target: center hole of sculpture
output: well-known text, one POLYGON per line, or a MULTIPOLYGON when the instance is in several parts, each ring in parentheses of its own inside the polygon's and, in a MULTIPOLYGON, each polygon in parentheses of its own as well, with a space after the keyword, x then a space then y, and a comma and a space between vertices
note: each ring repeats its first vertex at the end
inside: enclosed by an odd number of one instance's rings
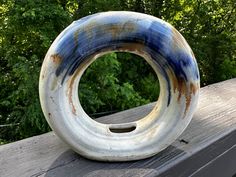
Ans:
MULTIPOLYGON (((125 113, 117 113, 129 109, 147 104, 151 102, 157 101, 160 91, 159 82, 156 74, 150 65, 140 56, 132 53, 122 52, 112 52, 104 55, 96 59, 85 71, 81 78, 79 86, 79 98, 81 105, 86 113, 93 119, 96 121, 107 124, 115 124, 126 123, 136 121, 146 116, 152 109, 154 105, 146 107, 143 111, 136 111, 137 108, 130 110, 125 113), (111 115, 115 113, 119 114, 111 115)), ((133 127, 129 128, 111 128, 111 132, 121 132, 132 131, 133 127)))

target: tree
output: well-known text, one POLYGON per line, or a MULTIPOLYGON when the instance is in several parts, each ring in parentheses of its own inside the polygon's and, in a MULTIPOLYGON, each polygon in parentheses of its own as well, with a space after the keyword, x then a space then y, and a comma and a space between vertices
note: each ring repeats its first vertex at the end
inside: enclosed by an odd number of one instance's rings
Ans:
MULTIPOLYGON (((31 0, 17 1, 19 0, 1 0, 0 7, 0 65, 0 143, 16 140, 41 133, 49 131, 49 128, 43 116, 39 102, 38 93, 38 81, 40 68, 44 57, 51 43, 60 32, 73 21, 85 16, 102 11, 121 10, 136 11, 146 13, 160 18, 170 23, 178 29, 187 40, 194 52, 199 65, 201 77, 201 85, 206 85, 223 80, 236 77, 236 6, 235 0, 214 0, 210 1, 202 0, 168 0, 119 0, 115 1, 107 0, 52 0, 48 1, 40 0, 35 1, 31 0)), ((157 99, 159 88, 155 74, 148 64, 135 55, 124 53, 112 53, 102 57, 88 68, 82 78, 79 89, 80 100, 86 112, 96 118, 102 112, 110 113, 141 105, 157 99), (103 66, 109 66, 105 70, 103 66)))
POLYGON ((147 62, 140 57, 136 55, 128 53, 110 53, 112 54, 107 54, 99 58, 88 68, 83 76, 82 76, 79 88, 79 97, 82 105, 86 112, 96 117, 96 115, 99 116, 107 114, 116 112, 148 103, 157 100, 159 93, 159 84, 156 75, 147 62), (142 76, 139 74, 142 73, 142 76))
POLYGON ((44 118, 40 107, 38 95, 38 81, 40 68, 45 54, 51 43, 61 30, 67 26, 71 22, 71 18, 67 12, 63 10, 56 1, 36 1, 26 0, 24 1, 4 1, 3 5, 1 5, 1 15, 0 19, 1 23, 1 30, 0 39, 1 43, 0 50, 1 73, 0 77, 0 88, 1 92, 0 99, 0 124, 9 124, 9 127, 1 128, 0 139, 4 138, 9 141, 18 139, 38 134, 50 130, 44 118))

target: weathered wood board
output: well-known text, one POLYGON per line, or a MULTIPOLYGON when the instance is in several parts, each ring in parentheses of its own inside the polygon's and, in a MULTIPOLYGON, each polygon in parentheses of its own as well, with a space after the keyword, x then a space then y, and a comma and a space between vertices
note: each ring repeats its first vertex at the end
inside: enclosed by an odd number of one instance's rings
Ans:
MULTIPOLYGON (((114 177, 119 176, 199 176, 225 176, 223 177, 232 176, 236 173, 236 79, 229 80, 201 88, 200 97, 198 108, 190 124, 184 132, 173 144, 163 151, 155 156, 144 160, 120 163, 99 162, 88 160, 76 154, 52 132, 5 145, 0 146, 0 177, 43 177, 53 177, 96 176, 110 176, 114 177)), ((154 103, 143 106, 101 118, 97 121, 104 122, 128 122, 139 118, 150 112, 154 103)))

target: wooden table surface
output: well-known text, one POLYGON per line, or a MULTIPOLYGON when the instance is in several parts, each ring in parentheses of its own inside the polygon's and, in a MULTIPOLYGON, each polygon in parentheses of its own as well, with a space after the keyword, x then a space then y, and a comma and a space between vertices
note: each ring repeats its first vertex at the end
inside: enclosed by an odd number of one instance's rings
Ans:
MULTIPOLYGON (((201 88, 199 103, 198 108, 190 124, 180 137, 166 149, 153 157, 143 160, 119 163, 114 163, 91 161, 80 156, 75 153, 52 132, 26 139, 16 142, 0 146, 0 177, 53 177, 96 176, 109 176, 113 177, 120 176, 183 176, 181 177, 190 176, 204 176, 209 177, 214 176, 231 177, 236 174, 236 78, 201 88)), ((117 123, 128 122, 142 117, 150 112, 153 107, 153 103, 97 119, 100 122, 109 123, 107 122, 117 123)))

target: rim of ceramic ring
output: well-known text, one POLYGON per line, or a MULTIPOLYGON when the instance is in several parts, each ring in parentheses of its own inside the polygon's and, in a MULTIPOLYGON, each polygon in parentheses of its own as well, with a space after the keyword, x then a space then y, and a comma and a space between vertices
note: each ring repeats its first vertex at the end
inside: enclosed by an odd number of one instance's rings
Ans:
POLYGON ((74 22, 65 29, 55 40, 49 49, 46 55, 41 69, 39 85, 40 101, 43 112, 50 126, 58 136, 68 144, 74 150, 78 153, 88 158, 103 161, 123 161, 136 160, 146 158, 156 154, 172 143, 182 133, 189 123, 196 108, 199 95, 200 82, 198 67, 192 51, 186 41, 178 31, 171 25, 155 17, 149 15, 133 12, 117 11, 115 12, 104 12, 88 16, 74 22), (123 124, 103 124, 91 119, 84 111, 79 101, 78 92, 78 87, 81 76, 89 65, 100 56, 114 51, 130 52, 141 56, 152 66, 158 77, 160 85, 160 95, 155 107, 148 115, 137 121, 123 124))

